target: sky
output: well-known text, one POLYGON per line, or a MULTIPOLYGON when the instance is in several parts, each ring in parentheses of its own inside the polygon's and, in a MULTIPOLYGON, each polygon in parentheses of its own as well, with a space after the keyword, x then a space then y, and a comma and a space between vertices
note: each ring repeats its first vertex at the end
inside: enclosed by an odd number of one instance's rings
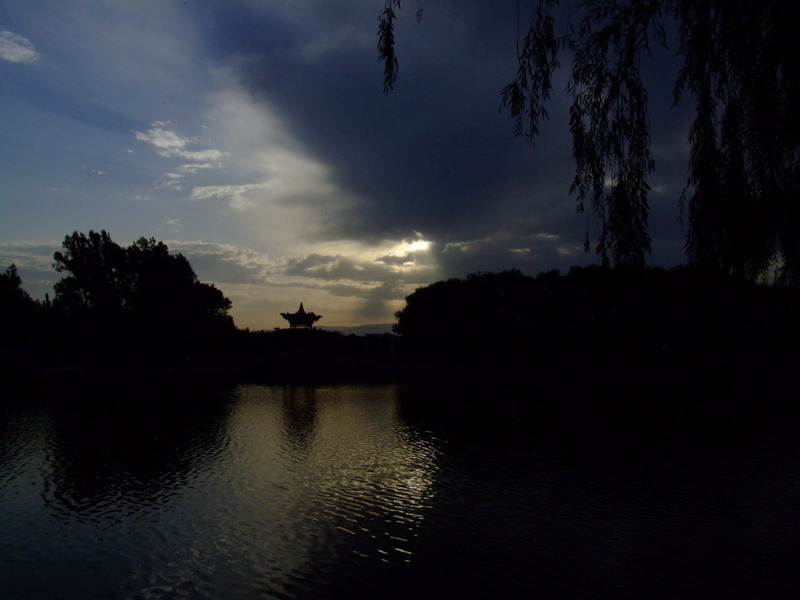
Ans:
MULTIPOLYGON (((62 275, 52 270, 52 254, 72 231, 106 230, 123 247, 142 236, 156 238, 187 257, 201 281, 216 284, 232 301, 236 326, 259 330, 285 326, 279 313, 304 308, 324 316, 318 326, 359 326, 390 323, 412 290, 441 279, 512 268, 531 274, 599 262, 595 252, 583 252, 586 226, 596 244, 597 222, 578 213, 569 189, 573 174, 565 72, 558 71, 547 122, 533 145, 513 134, 514 122, 501 108, 500 92, 515 76, 517 27, 515 2, 426 0, 422 23, 415 20, 416 3, 405 2, 396 27, 399 76, 394 92, 383 95, 383 69, 377 58, 377 18, 384 0, 128 0, 0 0, 0 269, 15 262, 26 290, 40 300, 62 275)), ((684 261, 685 232, 677 200, 686 182, 688 116, 685 109, 671 107, 671 61, 657 59, 647 77, 651 93, 652 150, 656 161, 651 206, 652 265, 670 266, 684 261)))

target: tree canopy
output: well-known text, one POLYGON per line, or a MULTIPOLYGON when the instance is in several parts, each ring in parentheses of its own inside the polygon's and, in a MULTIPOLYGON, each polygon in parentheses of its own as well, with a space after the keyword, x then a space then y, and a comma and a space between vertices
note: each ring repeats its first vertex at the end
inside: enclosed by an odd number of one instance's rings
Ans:
POLYGON ((162 242, 142 237, 126 248, 122 248, 114 242, 106 231, 97 232, 91 231, 87 234, 75 232, 65 237, 62 251, 54 252, 54 268, 59 272, 68 272, 67 276, 56 284, 54 303, 69 311, 92 311, 105 315, 125 312, 160 318, 228 321, 231 302, 213 285, 199 282, 189 262, 182 254, 170 255, 168 246, 162 242))
POLYGON ((232 303, 214 285, 199 282, 189 262, 182 254, 171 255, 167 245, 152 238, 140 238, 125 249, 115 243, 106 231, 87 233, 74 232, 64 238, 62 250, 54 254, 54 269, 68 274, 55 285, 54 311, 65 317, 65 323, 80 330, 82 337, 118 346, 127 344, 129 352, 147 347, 147 353, 153 353, 155 341, 162 352, 196 350, 200 345, 218 343, 217 337, 233 329, 233 320, 228 314, 232 303))
POLYGON ((34 306, 34 302, 26 291, 22 287, 22 280, 18 274, 16 264, 11 264, 6 268, 5 272, 0 273, 0 302, 3 312, 11 311, 13 312, 29 310, 34 306))
MULTIPOLYGON (((560 0, 530 0, 535 14, 525 36, 518 41, 516 76, 502 91, 502 102, 516 122, 516 134, 534 139, 546 114, 555 71, 565 57, 573 63, 566 90, 571 97, 570 123, 576 172, 570 190, 576 196, 578 212, 593 210, 602 225, 597 250, 604 264, 643 267, 652 245, 648 229, 650 177, 655 165, 651 151, 647 88, 643 81, 643 68, 655 45, 671 47, 682 64, 672 91, 675 104, 690 96, 695 112, 688 136, 689 160, 686 187, 678 200, 688 221, 687 256, 691 263, 719 268, 734 275, 758 280, 775 268, 778 282, 795 286, 800 284, 800 126, 794 114, 800 103, 800 89, 797 84, 800 59, 796 51, 791 3, 781 0, 592 0, 569 2, 569 10, 559 10, 560 0)), ((378 53, 384 65, 384 92, 396 84, 398 67, 393 26, 401 7, 401 0, 387 0, 378 20, 378 53)))
POLYGON ((11 264, 0 275, 0 314, 3 319, 3 332, 0 339, 5 340, 16 340, 21 334, 32 319, 36 310, 36 303, 22 287, 22 281, 17 272, 16 264, 11 264))
POLYGON ((795 342, 800 326, 796 309, 799 290, 755 284, 710 268, 683 266, 673 268, 617 269, 597 266, 573 267, 565 276, 554 270, 531 277, 514 270, 497 273, 475 273, 463 279, 448 279, 418 289, 406 298, 406 306, 398 313, 395 328, 408 355, 436 362, 529 368, 577 368, 590 364, 612 369, 647 364, 664 368, 688 363, 698 367, 734 364, 755 374, 764 364, 791 365, 796 359, 795 342))

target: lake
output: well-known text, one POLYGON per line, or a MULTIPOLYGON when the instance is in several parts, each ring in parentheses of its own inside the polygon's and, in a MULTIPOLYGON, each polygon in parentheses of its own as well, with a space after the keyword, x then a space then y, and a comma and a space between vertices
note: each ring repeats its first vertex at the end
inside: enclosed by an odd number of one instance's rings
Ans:
POLYGON ((66 382, 21 386, 5 392, 0 411, 0 598, 560 598, 795 598, 800 578, 800 434, 783 420, 752 426, 702 424, 679 432, 661 427, 611 426, 602 419, 573 415, 532 388, 489 386, 358 385, 304 386, 106 382, 91 385, 66 382))

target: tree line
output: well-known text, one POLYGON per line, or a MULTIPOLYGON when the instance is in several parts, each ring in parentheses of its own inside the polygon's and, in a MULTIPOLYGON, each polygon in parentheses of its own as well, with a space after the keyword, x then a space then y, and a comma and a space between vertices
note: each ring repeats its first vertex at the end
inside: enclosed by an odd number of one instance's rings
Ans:
POLYGON ((114 242, 106 231, 66 235, 52 266, 65 275, 55 286, 55 297, 36 302, 26 293, 14 264, 0 274, 0 313, 4 323, 0 348, 24 349, 49 362, 80 361, 183 363, 211 357, 245 359, 260 369, 295 369, 303 375, 308 362, 278 364, 276 357, 348 358, 363 362, 397 358, 410 363, 499 367, 528 372, 550 368, 580 371, 586 367, 614 370, 649 366, 699 368, 732 365, 753 371, 777 365, 792 366, 797 356, 796 341, 800 335, 800 289, 755 283, 719 269, 693 265, 670 268, 573 267, 565 275, 553 270, 532 277, 515 270, 470 275, 436 282, 410 293, 393 329, 400 339, 369 339, 323 331, 252 332, 237 330, 229 313, 231 303, 216 286, 199 281, 188 260, 152 238, 141 238, 124 248, 114 242))
POLYGON ((6 325, 4 337, 10 345, 40 349, 46 354, 61 354, 65 357, 124 358, 131 360, 167 360, 218 352, 236 328, 230 315, 231 301, 214 285, 200 282, 189 262, 182 254, 171 254, 167 245, 152 238, 141 238, 126 247, 119 246, 106 231, 82 233, 76 231, 64 238, 61 250, 55 252, 53 266, 56 271, 65 275, 55 286, 54 298, 35 302, 24 289, 15 265, 10 265, 0 277, 0 304, 6 325))
POLYGON ((475 273, 463 278, 447 279, 416 290, 406 300, 406 306, 398 313, 395 328, 406 356, 439 364, 509 367, 524 372, 555 368, 580 373, 588 369, 618 369, 689 367, 689 373, 735 365, 758 375, 759 368, 783 365, 793 368, 797 355, 796 340, 800 331, 800 290, 759 284, 712 269, 686 265, 674 268, 626 269, 592 266, 571 268, 565 275, 553 270, 532 277, 515 270, 492 273, 475 273))
POLYGON ((54 296, 37 302, 24 290, 16 265, 11 264, 0 276, 0 317, 3 321, 0 356, 8 349, 12 358, 27 354, 27 362, 39 360, 48 365, 97 363, 120 364, 195 364, 205 361, 241 365, 245 373, 283 377, 287 369, 296 371, 295 377, 303 377, 309 357, 333 357, 365 361, 392 356, 392 340, 367 338, 320 330, 298 331, 251 331, 237 329, 230 314, 232 302, 214 285, 199 281, 187 258, 181 254, 171 254, 166 243, 142 237, 126 247, 120 246, 104 231, 74 232, 64 238, 61 249, 53 254, 53 268, 65 276, 54 285, 54 296), (297 364, 276 357, 297 357, 297 364))

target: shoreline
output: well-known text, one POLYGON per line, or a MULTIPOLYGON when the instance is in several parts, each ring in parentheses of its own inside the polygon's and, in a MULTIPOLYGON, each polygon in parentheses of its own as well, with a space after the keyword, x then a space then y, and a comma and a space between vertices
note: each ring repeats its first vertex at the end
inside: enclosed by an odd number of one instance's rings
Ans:
POLYGON ((746 360, 722 360, 699 362, 690 358, 678 360, 632 360, 580 365, 568 360, 554 360, 529 364, 448 362, 402 359, 374 360, 345 358, 329 355, 280 354, 242 359, 202 360, 158 363, 109 361, 54 361, 40 360, 31 354, 4 353, 0 357, 0 378, 7 383, 30 378, 53 381, 82 380, 151 380, 251 382, 258 383, 406 383, 473 384, 480 383, 541 384, 548 388, 560 386, 592 388, 592 381, 601 386, 615 382, 622 387, 661 380, 667 385, 682 381, 686 383, 696 380, 699 387, 736 382, 765 390, 776 386, 796 388, 799 380, 791 360, 753 363, 746 360))

